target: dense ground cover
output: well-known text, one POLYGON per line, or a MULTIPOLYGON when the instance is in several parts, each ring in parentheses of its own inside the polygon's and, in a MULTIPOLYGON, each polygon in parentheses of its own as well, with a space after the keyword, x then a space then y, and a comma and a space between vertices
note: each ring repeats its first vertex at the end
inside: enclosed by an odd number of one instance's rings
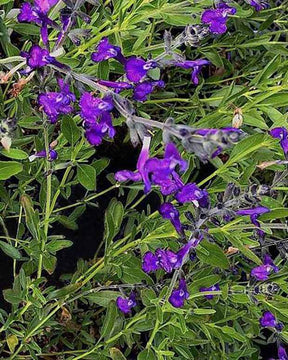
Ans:
POLYGON ((287 248, 287 188, 288 138, 287 113, 288 91, 287 28, 288 2, 251 0, 240 1, 118 0, 35 0, 31 2, 0 0, 1 88, 0 166, 1 284, 3 295, 0 312, 1 358, 20 359, 146 359, 272 359, 287 360, 287 248))

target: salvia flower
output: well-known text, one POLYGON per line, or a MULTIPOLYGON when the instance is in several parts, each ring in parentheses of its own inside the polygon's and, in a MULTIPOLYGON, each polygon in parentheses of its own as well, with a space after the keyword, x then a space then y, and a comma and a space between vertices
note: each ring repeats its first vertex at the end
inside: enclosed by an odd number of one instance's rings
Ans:
POLYGON ((42 151, 37 152, 33 155, 30 156, 29 159, 30 162, 34 161, 37 158, 47 158, 51 162, 57 159, 58 155, 57 151, 51 148, 50 147, 48 158, 45 150, 40 150, 42 151))
POLYGON ((124 66, 126 74, 128 80, 134 83, 138 83, 139 82, 144 78, 146 77, 147 73, 150 69, 156 68, 158 66, 156 62, 152 60, 145 61, 145 60, 139 57, 133 56, 128 59, 125 62, 124 66))
POLYGON ((91 57, 92 61, 97 62, 101 62, 107 60, 111 58, 114 58, 120 62, 123 63, 125 62, 125 58, 122 54, 120 47, 111 44, 106 36, 97 44, 96 51, 92 53, 91 57))
POLYGON ((160 80, 158 81, 145 81, 136 85, 134 88, 134 94, 133 96, 134 100, 142 102, 147 100, 149 94, 153 92, 156 87, 158 87, 163 88, 165 85, 164 81, 160 80))
POLYGON ((178 288, 173 290, 169 298, 169 301, 174 307, 179 308, 183 307, 185 300, 189 298, 189 292, 188 292, 186 283, 185 279, 180 279, 178 288))
POLYGON ((272 327, 274 328, 277 324, 276 318, 275 317, 270 311, 265 311, 259 321, 261 326, 264 327, 272 327))
POLYGON ((132 291, 128 299, 119 296, 116 300, 116 304, 120 311, 124 313, 125 314, 127 314, 131 312, 132 308, 136 306, 136 294, 133 292, 132 291))
POLYGON ((248 0, 249 4, 254 7, 256 11, 259 11, 269 8, 269 3, 267 1, 259 0, 248 0))
POLYGON ((187 61, 177 62, 173 64, 184 69, 193 69, 191 75, 191 79, 194 84, 197 85, 199 84, 199 80, 198 75, 199 75, 201 71, 203 66, 211 64, 210 63, 210 61, 204 59, 200 59, 192 61, 186 60, 187 61))
POLYGON ((65 66, 67 69, 67 66, 60 63, 54 58, 56 57, 51 56, 48 50, 42 48, 38 45, 33 45, 28 52, 21 52, 20 55, 25 58, 27 63, 27 67, 23 72, 24 74, 28 74, 34 70, 37 69, 41 68, 49 64, 51 64, 55 65, 60 68, 64 68, 65 66))
POLYGON ((182 226, 180 220, 180 215, 178 210, 170 203, 163 203, 160 207, 159 212, 164 219, 166 219, 170 220, 172 224, 175 228, 178 233, 182 233, 182 226))
POLYGON ((156 158, 149 158, 149 150, 150 138, 145 136, 144 140, 142 150, 138 159, 137 166, 137 173, 128 170, 120 171, 115 174, 115 180, 122 182, 127 180, 138 181, 144 180, 144 192, 148 193, 151 189, 152 184, 160 186, 160 190, 163 195, 168 195, 176 191, 184 185, 175 170, 178 165, 181 171, 185 171, 187 167, 187 162, 182 159, 177 149, 173 143, 167 144, 163 159, 156 158))
POLYGON ((159 259, 158 259, 157 255, 155 255, 150 251, 149 251, 144 254, 142 262, 142 267, 143 271, 147 273, 156 271, 156 270, 160 269, 159 259))
POLYGON ((251 276, 255 277, 258 280, 263 281, 268 279, 271 272, 274 271, 276 274, 279 270, 277 266, 276 266, 270 256, 266 254, 264 258, 263 265, 258 266, 252 269, 251 274, 251 276))
POLYGON ((285 156, 288 156, 288 132, 286 128, 284 127, 277 127, 270 130, 270 135, 274 138, 280 139, 280 144, 283 150, 285 156))
POLYGON ((288 356, 286 351, 284 347, 280 345, 278 349, 278 356, 279 360, 288 360, 288 356))
POLYGON ((69 85, 65 83, 63 79, 58 79, 58 84, 61 92, 53 92, 43 93, 39 95, 38 99, 38 103, 43 107, 43 111, 45 112, 51 123, 55 123, 61 114, 70 114, 73 110, 73 106, 70 104, 76 101, 75 95, 71 91, 70 93, 69 85))
POLYGON ((185 185, 184 185, 175 196, 178 202, 182 203, 193 202, 195 206, 199 207, 207 208, 209 205, 209 197, 208 193, 205 189, 201 190, 195 183, 190 183, 185 185))
POLYGON ((149 251, 144 254, 142 264, 142 269, 147 273, 155 271, 162 268, 165 272, 170 273, 172 270, 180 268, 183 264, 185 260, 188 256, 190 250, 193 246, 193 241, 189 241, 188 243, 184 245, 179 249, 177 253, 170 250, 158 249, 156 250, 155 255, 149 251))
POLYGON ((103 98, 99 98, 92 95, 92 93, 86 92, 81 96, 79 104, 81 109, 80 114, 84 121, 85 135, 89 143, 96 146, 101 144, 103 138, 107 135, 112 139, 115 135, 115 130, 112 123, 112 118, 110 112, 113 108, 113 101, 111 97, 107 96, 103 98))
POLYGON ((249 209, 242 209, 237 211, 236 214, 239 215, 246 215, 250 216, 250 219, 253 224, 258 228, 258 235, 262 238, 263 238, 265 234, 260 228, 260 224, 258 220, 258 217, 263 214, 266 213, 270 212, 270 209, 266 207, 260 206, 257 207, 249 209))
POLYGON ((226 32, 227 28, 226 23, 228 19, 228 15, 233 15, 236 13, 236 9, 232 7, 230 7, 226 4, 221 2, 222 3, 217 4, 216 8, 214 9, 209 9, 204 11, 201 17, 201 19, 202 23, 207 24, 209 25, 209 29, 211 33, 216 34, 222 34, 226 32))
POLYGON ((41 35, 43 42, 47 47, 48 44, 48 26, 58 27, 52 20, 48 18, 47 13, 49 12, 50 8, 54 6, 59 0, 34 0, 34 7, 30 3, 24 2, 17 17, 19 22, 24 22, 35 23, 41 26, 41 35))
MULTIPOLYGON (((216 291, 220 291, 220 287, 219 284, 216 284, 210 287, 202 287, 200 288, 200 292, 216 291)), ((205 294, 206 299, 211 300, 214 298, 214 295, 210 294, 206 295, 205 294)))

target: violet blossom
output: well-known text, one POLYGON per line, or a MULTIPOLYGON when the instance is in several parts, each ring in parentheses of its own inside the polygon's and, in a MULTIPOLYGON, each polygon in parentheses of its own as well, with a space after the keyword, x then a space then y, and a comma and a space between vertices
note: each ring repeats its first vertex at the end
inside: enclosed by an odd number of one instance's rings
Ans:
POLYGON ((279 359, 277 360, 288 360, 288 356, 286 351, 284 347, 280 345, 278 349, 278 357, 279 359))
POLYGON ((122 54, 120 47, 110 44, 110 43, 107 37, 104 37, 98 44, 96 48, 96 51, 92 53, 91 57, 92 61, 97 62, 101 62, 107 60, 111 58, 114 58, 120 62, 124 64, 125 60, 124 56, 122 54))
POLYGON ((134 100, 142 102, 147 100, 149 94, 153 92, 156 87, 158 87, 163 88, 165 85, 164 81, 160 80, 158 81, 145 81, 136 85, 134 89, 134 94, 133 96, 134 100))
POLYGON ((126 74, 128 80, 134 83, 138 83, 139 82, 145 77, 146 77, 147 73, 150 69, 156 68, 158 66, 156 62, 152 60, 148 60, 146 61, 139 57, 133 56, 131 57, 125 61, 124 66, 126 74))
POLYGON ((28 52, 21 52, 20 55, 25 58, 27 63, 27 67, 23 72, 24 74, 28 74, 34 70, 37 69, 41 68, 49 64, 52 64, 57 66, 60 68, 68 67, 67 66, 60 63, 54 58, 56 57, 52 57, 47 49, 43 49, 38 45, 33 45, 28 52))
POLYGON ((128 299, 119 296, 116 300, 116 304, 120 311, 126 314, 130 312, 131 312, 132 308, 136 306, 136 294, 133 292, 132 291, 128 299))
POLYGON ((172 224, 175 228, 178 233, 183 233, 182 226, 180 220, 180 215, 178 210, 170 203, 163 203, 160 207, 159 212, 164 219, 166 219, 170 220, 172 224))
POLYGON ((84 121, 85 135, 89 143, 96 146, 101 144, 102 141, 105 136, 108 136, 112 139, 115 135, 115 130, 112 123, 112 118, 110 112, 113 108, 113 102, 112 98, 108 96, 102 98, 94 97, 90 92, 85 92, 81 97, 79 104, 81 109, 80 114, 84 121))
POLYGON ((54 6, 59 0, 34 0, 34 7, 29 3, 25 2, 23 3, 17 18, 19 22, 24 22, 35 23, 41 26, 41 35, 44 45, 48 46, 48 26, 58 27, 52 20, 48 18, 47 13, 49 12, 50 8, 54 6))
POLYGON ((288 132, 286 128, 284 127, 277 127, 270 130, 270 135, 274 138, 280 139, 280 144, 283 150, 285 157, 287 157, 288 155, 288 132))
POLYGON ((236 13, 236 9, 232 7, 230 7, 226 4, 222 2, 218 4, 217 4, 215 9, 209 9, 204 11, 201 17, 201 19, 202 23, 207 24, 209 25, 209 29, 211 33, 216 34, 222 34, 226 32, 227 28, 226 23, 228 19, 228 15, 233 15, 236 13))
POLYGON ((271 272, 274 271, 276 274, 279 270, 277 266, 276 266, 270 256, 266 254, 264 258, 263 265, 258 266, 252 269, 251 274, 251 276, 255 277, 258 280, 263 281, 268 279, 271 272))
POLYGON ((155 271, 159 269, 160 269, 159 260, 156 254, 155 256, 151 251, 149 251, 144 254, 142 262, 142 267, 143 271, 147 273, 155 271))
POLYGON ((275 328, 276 330, 280 332, 283 330, 284 326, 281 322, 277 322, 275 316, 269 311, 265 311, 262 316, 259 320, 261 326, 264 327, 268 327, 275 328))
POLYGON ((265 311, 259 321, 261 326, 264 327, 276 327, 277 323, 275 316, 269 311, 265 311))
POLYGON ((61 92, 53 92, 43 93, 38 96, 38 100, 39 104, 43 107, 43 110, 46 114, 51 122, 51 123, 55 123, 58 119, 61 114, 70 114, 73 110, 73 106, 70 104, 76 101, 75 95, 71 91, 70 93, 69 85, 65 83, 63 79, 58 79, 58 84, 61 92))
POLYGON ((256 11, 259 11, 269 8, 269 3, 267 1, 259 0, 248 0, 249 4, 254 7, 256 11))
MULTIPOLYGON (((220 287, 219 284, 215 284, 215 285, 208 287, 202 287, 200 288, 200 292, 216 291, 220 291, 220 287)), ((213 299, 215 295, 209 294, 204 296, 207 298, 205 299, 211 300, 213 299)))
POLYGON ((38 152, 37 152, 33 155, 29 156, 29 161, 31 162, 35 160, 37 158, 46 158, 46 156, 48 160, 49 161, 51 162, 57 159, 58 155, 57 151, 51 148, 49 148, 49 153, 48 157, 47 157, 46 152, 46 150, 42 150, 38 152))
POLYGON ((184 185, 175 196, 178 202, 183 203, 189 202, 193 202, 195 206, 199 207, 207 208, 209 205, 209 197, 208 193, 205 189, 201 190, 195 183, 191 183, 184 185))
POLYGON ((270 209, 266 207, 261 206, 257 206, 257 207, 249 209, 243 209, 236 211, 236 214, 245 216, 246 215, 250 216, 250 219, 253 224, 258 228, 257 232, 260 237, 263 238, 265 234, 260 228, 260 224, 258 220, 258 217, 263 214, 266 213, 270 212, 270 209))
POLYGON ((193 69, 191 76, 192 82, 196 85, 200 84, 199 83, 199 80, 198 75, 199 75, 201 71, 203 66, 211 64, 210 63, 210 61, 204 59, 200 59, 192 61, 186 60, 181 62, 177 62, 173 64, 184 69, 193 69))
POLYGON ((146 252, 143 257, 142 263, 142 267, 143 271, 147 273, 155 271, 161 268, 169 274, 172 270, 180 268, 183 264, 190 250, 193 246, 193 241, 190 241, 184 245, 179 249, 177 253, 170 250, 158 249, 156 250, 155 255, 150 251, 146 252))
POLYGON ((182 159, 177 149, 173 143, 167 144, 163 159, 153 158, 149 158, 149 150, 150 138, 145 136, 142 149, 137 162, 137 172, 133 172, 128 170, 118 171, 115 175, 115 180, 122 182, 127 180, 138 181, 144 180, 144 192, 148 193, 151 189, 152 184, 160 186, 160 190, 163 195, 169 195, 179 189, 184 185, 175 170, 178 165, 181 171, 185 171, 187 167, 187 162, 182 159))
POLYGON ((183 307, 184 303, 185 300, 189 298, 189 292, 188 292, 186 283, 185 279, 180 279, 179 282, 178 288, 173 290, 169 298, 169 301, 174 307, 179 308, 183 307))

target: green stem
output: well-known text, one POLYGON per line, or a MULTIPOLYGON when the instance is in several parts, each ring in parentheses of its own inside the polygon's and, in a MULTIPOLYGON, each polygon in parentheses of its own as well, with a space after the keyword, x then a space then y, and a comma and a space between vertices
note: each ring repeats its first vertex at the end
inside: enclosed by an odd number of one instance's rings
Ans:
POLYGON ((42 237, 41 238, 41 245, 38 265, 37 278, 40 278, 42 274, 43 260, 43 254, 45 250, 45 246, 47 241, 49 225, 50 213, 51 196, 52 190, 51 164, 49 160, 49 136, 48 127, 46 123, 44 126, 44 135, 45 145, 46 157, 45 161, 46 165, 46 201, 44 219, 44 233, 42 237))

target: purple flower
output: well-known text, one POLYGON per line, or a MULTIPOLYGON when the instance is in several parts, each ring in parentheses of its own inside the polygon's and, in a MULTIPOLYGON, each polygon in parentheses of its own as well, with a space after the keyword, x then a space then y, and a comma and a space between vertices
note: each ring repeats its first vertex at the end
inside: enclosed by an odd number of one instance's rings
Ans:
POLYGON ((97 62, 101 62, 107 60, 111 58, 114 58, 120 62, 123 63, 125 62, 125 58, 122 54, 120 47, 112 45, 109 41, 107 37, 104 37, 98 44, 96 48, 96 51, 92 53, 91 57, 92 61, 97 62))
POLYGON ((85 135, 87 139, 90 144, 95 146, 100 145, 104 137, 107 135, 112 139, 115 135, 115 130, 113 126, 111 116, 109 112, 113 110, 113 101, 111 97, 107 96, 103 98, 99 98, 95 97, 89 92, 85 92, 81 97, 79 104, 81 109, 80 114, 84 121, 85 135))
POLYGON ((58 84, 61 92, 53 92, 43 93, 38 96, 38 100, 39 104, 43 107, 43 110, 46 114, 52 123, 55 123, 61 114, 68 114, 73 111, 73 107, 71 103, 76 101, 76 98, 74 94, 70 92, 69 85, 64 82, 63 79, 58 79, 58 84))
POLYGON ((269 311, 265 311, 262 316, 259 321, 260 321, 260 325, 263 327, 276 327, 277 324, 275 316, 269 311))
POLYGON ((266 254, 264 258, 263 265, 258 266, 252 269, 251 274, 251 276, 255 277, 258 280, 263 281, 268 279, 270 273, 273 271, 276 273, 279 271, 278 267, 276 266, 270 256, 266 254))
POLYGON ((196 85, 200 84, 199 83, 199 80, 198 75, 200 74, 201 70, 204 65, 209 65, 210 63, 210 61, 203 59, 197 59, 199 60, 191 61, 187 61, 189 60, 174 63, 174 65, 185 69, 193 69, 191 76, 192 82, 196 85))
POLYGON ((97 146, 101 144, 104 137, 107 136, 111 138, 113 138, 114 137, 116 132, 114 126, 113 128, 112 119, 110 113, 106 111, 99 115, 98 122, 96 123, 90 122, 88 121, 84 121, 85 132, 85 136, 89 143, 94 146, 97 146))
POLYGON ((160 269, 159 260, 157 256, 155 255, 150 251, 149 251, 144 254, 142 262, 142 267, 143 271, 147 273, 155 271, 159 269, 160 269))
POLYGON ((146 101, 147 99, 149 94, 153 92, 156 86, 157 87, 163 88, 165 85, 164 81, 160 80, 158 81, 145 81, 136 85, 134 89, 134 96, 133 96, 136 101, 141 101, 139 102, 146 101))
POLYGON ((184 303, 185 300, 189 298, 189 292, 187 291, 187 287, 185 279, 180 279, 178 288, 173 290, 171 296, 169 297, 169 301, 174 307, 179 308, 183 307, 184 303))
POLYGON ((116 172, 114 177, 117 181, 122 182, 129 180, 136 182, 137 180, 137 182, 142 180, 144 176, 144 168, 145 164, 149 157, 149 149, 151 137, 145 137, 143 143, 142 149, 139 156, 137 164, 137 171, 135 172, 128 170, 124 170, 116 172))
POLYGON ((170 220, 172 224, 175 228, 178 233, 183 233, 182 227, 179 216, 180 216, 178 210, 170 203, 163 203, 160 207, 159 212, 164 219, 166 219, 170 220))
POLYGON ((161 268, 166 272, 170 273, 172 270, 180 268, 183 264, 184 261, 189 253, 190 250, 194 245, 193 239, 180 248, 176 254, 170 250, 157 249, 154 255, 151 251, 146 252, 143 258, 142 264, 142 268, 146 273, 150 272, 155 271, 161 268))
POLYGON ((267 1, 259 0, 248 0, 250 5, 254 7, 256 11, 259 11, 269 8, 269 3, 267 1))
POLYGON ((95 124, 100 115, 101 115, 105 112, 110 111, 113 109, 113 103, 111 98, 109 97, 100 98, 96 97, 93 96, 92 93, 86 92, 81 96, 81 98, 79 103, 81 110, 80 114, 84 121, 90 123, 95 124))
POLYGON ((190 183, 185 185, 184 185, 179 192, 175 196, 178 202, 183 203, 189 202, 193 202, 195 206, 199 206, 205 208, 209 207, 209 197, 208 193, 205 189, 201 190, 195 183, 190 183))
POLYGON ((177 254, 170 250, 157 249, 155 255, 157 256, 159 263, 160 267, 166 272, 170 273, 170 272, 178 266, 175 265, 179 265, 177 254))
POLYGON ((176 191, 184 185, 175 170, 178 165, 181 172, 185 171, 188 165, 186 160, 182 159, 176 147, 172 142, 166 145, 164 156, 164 159, 152 158, 147 160, 144 166, 144 175, 143 180, 145 185, 144 192, 149 192, 151 188, 151 182, 156 185, 160 186, 160 190, 163 195, 168 195, 176 191))
POLYGON ((48 18, 47 14, 51 7, 55 5, 59 0, 34 0, 34 6, 32 6, 28 3, 23 3, 22 8, 21 6, 20 12, 17 18, 19 22, 29 22, 29 23, 33 22, 41 26, 41 35, 44 45, 48 46, 48 26, 58 27, 52 20, 48 18))
POLYGON ((236 9, 228 6, 228 5, 224 3, 220 3, 219 5, 218 3, 216 9, 213 9, 205 10, 202 15, 201 18, 202 23, 207 24, 209 25, 209 29, 211 33, 216 34, 222 34, 226 32, 227 28, 226 23, 228 19, 228 15, 230 14, 234 15, 236 13, 236 9))
MULTIPOLYGON (((210 287, 204 287, 200 288, 200 292, 216 291, 220 291, 220 287, 219 284, 216 284, 210 287)), ((210 294, 204 296, 209 300, 213 299, 214 297, 214 295, 210 294)))
POLYGON ((165 149, 164 159, 153 158, 149 158, 149 150, 150 138, 147 137, 143 144, 143 147, 137 163, 137 173, 128 170, 120 171, 115 174, 115 179, 122 182, 127 180, 138 181, 143 180, 144 184, 144 192, 147 193, 150 191, 152 184, 158 185, 163 195, 168 195, 178 190, 183 184, 175 170, 178 165, 181 171, 183 171, 187 168, 187 162, 182 159, 177 149, 173 143, 168 144, 165 149))
POLYGON ((27 67, 25 71, 25 74, 27 74, 35 69, 43 67, 50 63, 53 63, 55 60, 55 58, 50 56, 48 49, 44 49, 37 45, 33 45, 30 49, 29 52, 21 52, 21 56, 27 59, 27 67))
POLYGON ((25 58, 27 63, 27 68, 21 73, 26 74, 28 74, 34 70, 45 66, 48 64, 52 64, 55 65, 60 68, 64 68, 69 69, 67 66, 60 63, 53 57, 52 57, 47 49, 44 49, 37 45, 33 45, 30 49, 29 52, 21 52, 20 55, 25 58))
POLYGON ((137 83, 141 81, 147 74, 149 70, 157 67, 157 63, 155 61, 151 60, 145 61, 144 59, 133 56, 126 60, 124 65, 126 73, 127 79, 132 82, 137 83))
POLYGON ((278 349, 278 354, 279 360, 288 360, 288 356, 284 347, 280 345, 278 349))
POLYGON ((133 292, 132 291, 128 299, 127 298, 119 297, 116 300, 116 304, 120 311, 126 314, 132 311, 131 310, 131 309, 136 306, 136 294, 133 292))
POLYGON ((48 157, 46 155, 46 151, 44 150, 40 150, 42 151, 37 152, 33 155, 30 156, 29 159, 30 162, 34 161, 37 158, 45 158, 47 157, 48 161, 52 162, 53 161, 57 159, 58 155, 58 154, 55 150, 50 148, 48 157))
POLYGON ((284 127, 277 127, 271 130, 270 131, 270 135, 274 138, 280 139, 280 144, 284 152, 285 156, 287 156, 288 154, 288 132, 286 128, 284 127))
POLYGON ((258 220, 258 217, 263 214, 271 211, 270 210, 270 209, 266 207, 260 206, 257 207, 249 209, 242 209, 237 211, 236 214, 239 215, 246 215, 250 216, 250 219, 253 224, 258 228, 258 235, 262 238, 263 238, 265 234, 260 228, 260 224, 258 220))

